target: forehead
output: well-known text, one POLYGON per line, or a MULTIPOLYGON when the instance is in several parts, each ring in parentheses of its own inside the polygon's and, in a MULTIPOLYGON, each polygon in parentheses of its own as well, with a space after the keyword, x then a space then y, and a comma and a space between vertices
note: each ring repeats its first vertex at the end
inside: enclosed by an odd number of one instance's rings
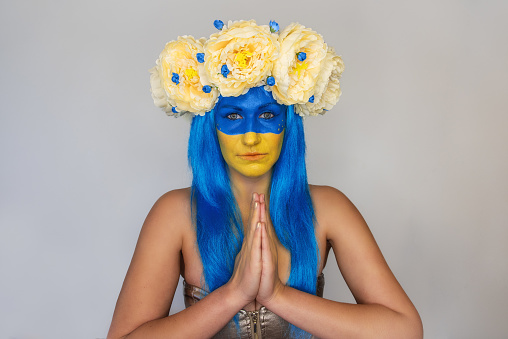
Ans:
POLYGON ((215 108, 218 111, 225 108, 236 108, 237 110, 241 110, 245 112, 256 111, 261 108, 268 106, 275 106, 283 109, 285 105, 281 105, 276 102, 271 93, 266 91, 263 87, 256 87, 251 89, 245 94, 241 95, 237 97, 220 97, 218 102, 215 108))

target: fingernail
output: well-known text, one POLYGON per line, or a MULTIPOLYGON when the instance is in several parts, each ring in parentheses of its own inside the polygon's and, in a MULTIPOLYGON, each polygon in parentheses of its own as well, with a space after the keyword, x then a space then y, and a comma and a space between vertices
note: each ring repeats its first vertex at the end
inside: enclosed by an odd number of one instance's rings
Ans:
POLYGON ((262 225, 261 224, 259 221, 256 226, 256 228, 258 228, 262 225))
POLYGON ((255 206, 253 207, 257 208, 258 206, 258 202, 255 202, 255 206))

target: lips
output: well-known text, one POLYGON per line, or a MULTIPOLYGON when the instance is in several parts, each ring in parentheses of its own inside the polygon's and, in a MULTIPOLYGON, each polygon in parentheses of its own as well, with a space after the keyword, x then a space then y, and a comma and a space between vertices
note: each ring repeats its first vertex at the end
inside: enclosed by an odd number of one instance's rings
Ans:
POLYGON ((254 160, 258 160, 264 158, 268 153, 250 152, 249 152, 242 154, 238 155, 238 157, 245 160, 249 160, 253 161, 254 160))

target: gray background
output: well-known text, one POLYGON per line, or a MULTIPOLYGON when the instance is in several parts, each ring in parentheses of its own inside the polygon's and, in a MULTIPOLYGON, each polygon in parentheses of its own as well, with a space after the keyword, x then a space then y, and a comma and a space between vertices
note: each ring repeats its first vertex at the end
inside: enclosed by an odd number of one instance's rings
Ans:
MULTIPOLYGON (((142 223, 153 202, 166 191, 190 185, 186 161, 187 121, 169 118, 151 103, 148 72, 166 42, 180 35, 207 36, 214 32, 213 19, 255 19, 261 24, 275 18, 283 27, 295 20, 316 30, 343 56, 346 67, 342 82, 343 96, 338 105, 325 116, 306 120, 309 178, 312 183, 333 185, 347 194, 365 216, 391 268, 419 310, 424 323, 426 338, 507 338, 508 258, 508 166, 507 149, 508 37, 508 2, 482 1, 272 1, 119 1, 107 0, 71 1, 1 0, 0 11, 0 338, 105 338, 114 307, 142 223)), ((331 257, 326 272, 326 297, 341 301, 354 301, 331 257)), ((180 286, 171 311, 183 309, 180 286)))

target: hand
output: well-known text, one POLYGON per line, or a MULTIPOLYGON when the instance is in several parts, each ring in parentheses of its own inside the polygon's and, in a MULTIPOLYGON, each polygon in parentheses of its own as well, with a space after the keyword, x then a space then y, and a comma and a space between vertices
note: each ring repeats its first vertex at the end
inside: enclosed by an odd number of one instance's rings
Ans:
POLYGON ((277 236, 267 214, 266 206, 264 196, 262 193, 260 197, 261 212, 260 210, 261 230, 261 246, 262 268, 260 284, 256 300, 266 307, 273 298, 285 288, 281 281, 278 274, 278 261, 277 236))
POLYGON ((255 300, 259 290, 262 266, 261 257, 261 213, 261 206, 258 193, 254 193, 252 199, 249 220, 246 226, 242 247, 235 259, 235 264, 233 273, 228 283, 236 294, 246 305, 255 300))

